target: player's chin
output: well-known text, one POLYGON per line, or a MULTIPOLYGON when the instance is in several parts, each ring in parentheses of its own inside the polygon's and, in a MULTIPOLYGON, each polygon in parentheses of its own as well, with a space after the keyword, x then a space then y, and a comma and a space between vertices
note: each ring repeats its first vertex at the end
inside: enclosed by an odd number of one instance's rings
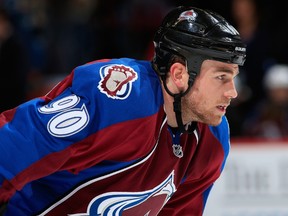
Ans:
POLYGON ((208 124, 212 126, 218 126, 222 121, 222 116, 221 116, 217 115, 219 116, 214 116, 209 119, 207 123, 208 124))

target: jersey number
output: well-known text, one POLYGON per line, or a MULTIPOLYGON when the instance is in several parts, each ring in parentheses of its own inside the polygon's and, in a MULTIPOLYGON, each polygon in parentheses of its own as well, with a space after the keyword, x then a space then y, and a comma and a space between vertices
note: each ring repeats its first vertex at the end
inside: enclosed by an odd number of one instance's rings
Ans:
POLYGON ((79 97, 75 95, 72 95, 65 97, 54 102, 48 105, 46 105, 38 109, 41 114, 47 114, 58 113, 52 117, 49 121, 47 125, 47 129, 52 136, 59 137, 65 137, 70 136, 79 132, 86 127, 89 121, 89 115, 86 107, 84 103, 80 108, 75 107, 80 101, 79 97))

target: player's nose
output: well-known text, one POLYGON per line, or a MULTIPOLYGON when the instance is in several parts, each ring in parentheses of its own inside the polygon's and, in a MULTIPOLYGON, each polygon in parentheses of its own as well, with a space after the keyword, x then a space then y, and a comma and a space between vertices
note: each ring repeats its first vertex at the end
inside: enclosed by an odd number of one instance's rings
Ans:
POLYGON ((236 98, 238 95, 238 93, 235 85, 234 80, 230 82, 226 91, 224 92, 224 96, 230 99, 236 98))

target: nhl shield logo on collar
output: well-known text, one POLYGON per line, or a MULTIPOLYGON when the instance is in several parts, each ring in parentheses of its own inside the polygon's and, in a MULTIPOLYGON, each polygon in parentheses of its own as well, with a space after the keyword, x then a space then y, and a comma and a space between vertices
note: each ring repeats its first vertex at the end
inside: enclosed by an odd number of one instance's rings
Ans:
POLYGON ((172 145, 174 155, 179 158, 182 158, 183 157, 183 153, 182 146, 175 144, 172 145))

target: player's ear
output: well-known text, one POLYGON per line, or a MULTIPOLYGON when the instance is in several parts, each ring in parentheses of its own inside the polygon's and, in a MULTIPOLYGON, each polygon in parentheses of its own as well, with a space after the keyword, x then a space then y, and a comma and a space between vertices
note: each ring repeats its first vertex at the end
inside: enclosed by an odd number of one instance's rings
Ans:
POLYGON ((184 65, 180 63, 176 62, 177 63, 173 63, 170 68, 170 74, 171 78, 176 86, 177 86, 177 88, 181 90, 185 89, 185 87, 187 83, 188 74, 186 69, 185 65, 184 65))

